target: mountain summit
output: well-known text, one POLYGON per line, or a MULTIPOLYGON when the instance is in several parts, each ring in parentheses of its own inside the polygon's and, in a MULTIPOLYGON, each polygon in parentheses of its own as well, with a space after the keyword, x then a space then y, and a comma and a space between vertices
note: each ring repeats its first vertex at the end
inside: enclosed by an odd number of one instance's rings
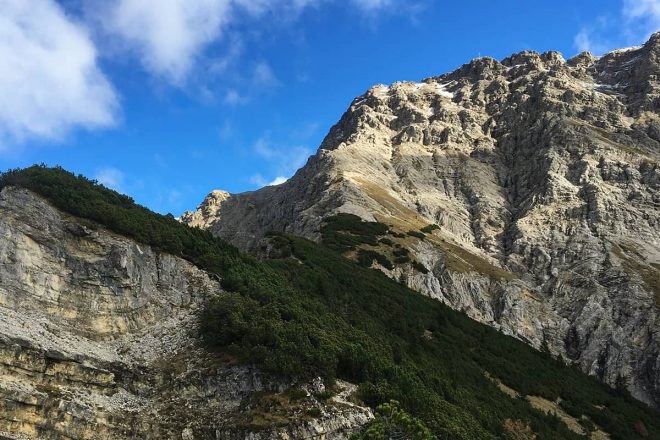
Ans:
POLYGON ((354 100, 339 122, 332 127, 316 153, 287 183, 241 194, 211 193, 196 212, 184 213, 182 222, 202 227, 244 249, 259 249, 267 231, 287 232, 318 240, 328 239, 328 221, 339 213, 355 215, 366 221, 384 223, 392 233, 389 238, 347 249, 346 255, 378 268, 422 294, 435 298, 481 321, 577 365, 609 385, 627 387, 636 398, 660 406, 660 170, 660 33, 655 33, 644 46, 617 50, 596 58, 586 51, 566 61, 558 52, 522 52, 501 60, 478 58, 450 73, 420 81, 375 86, 354 100))

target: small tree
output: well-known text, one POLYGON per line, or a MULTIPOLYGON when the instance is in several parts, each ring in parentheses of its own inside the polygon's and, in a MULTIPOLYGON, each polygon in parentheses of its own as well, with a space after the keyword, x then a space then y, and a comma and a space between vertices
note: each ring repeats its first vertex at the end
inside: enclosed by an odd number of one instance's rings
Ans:
POLYGON ((366 430, 361 433, 352 436, 350 440, 431 440, 435 438, 430 431, 422 421, 406 413, 400 406, 399 402, 392 400, 390 402, 379 405, 376 410, 376 415, 374 421, 370 424, 366 430))

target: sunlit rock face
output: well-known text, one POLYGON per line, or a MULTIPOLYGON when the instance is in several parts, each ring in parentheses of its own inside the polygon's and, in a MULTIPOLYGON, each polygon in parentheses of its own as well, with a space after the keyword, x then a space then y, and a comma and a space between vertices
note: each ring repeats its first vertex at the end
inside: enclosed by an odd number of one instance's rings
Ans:
MULTIPOLYGON (((278 415, 278 423, 256 427, 264 399, 287 391, 291 386, 310 388, 291 379, 275 378, 256 369, 206 351, 200 344, 197 326, 199 314, 207 300, 221 290, 219 281, 186 261, 158 251, 69 216, 50 206, 45 200, 25 190, 7 187, 0 194, 0 438, 18 439, 244 439, 307 438, 323 433, 329 438, 345 438, 372 418, 371 410, 343 402, 318 403, 311 391, 278 415), (320 417, 304 418, 306 407, 320 407, 320 417)), ((351 384, 340 383, 339 400, 355 391, 351 384)))
POLYGON ((316 154, 286 183, 247 193, 208 197, 198 211, 184 217, 245 249, 256 249, 267 231, 282 231, 318 239, 323 218, 338 212, 354 213, 366 220, 377 220, 403 232, 432 224, 440 226, 423 240, 406 239, 413 256, 431 270, 425 275, 406 263, 384 272, 420 292, 440 300, 478 320, 560 356, 612 386, 626 386, 638 399, 660 405, 660 341, 658 316, 660 280, 660 34, 655 34, 644 46, 614 51, 598 58, 586 52, 566 61, 558 52, 522 52, 500 61, 489 58, 477 58, 455 71, 417 83, 405 82, 375 86, 353 101, 338 123, 332 127, 316 154))

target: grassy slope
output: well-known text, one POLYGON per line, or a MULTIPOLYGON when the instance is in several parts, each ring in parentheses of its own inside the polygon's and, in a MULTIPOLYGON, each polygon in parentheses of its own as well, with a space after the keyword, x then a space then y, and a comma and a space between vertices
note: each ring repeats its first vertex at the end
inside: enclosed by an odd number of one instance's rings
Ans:
POLYGON ((552 401, 560 397, 564 410, 577 417, 585 415, 617 439, 640 439, 633 426, 642 422, 652 438, 660 438, 660 414, 628 396, 625 392, 612 390, 578 371, 488 327, 475 322, 433 300, 418 295, 374 270, 360 267, 331 250, 300 238, 278 235, 270 238, 281 258, 261 262, 239 253, 235 248, 203 231, 186 227, 169 216, 161 216, 133 203, 131 199, 59 169, 33 167, 1 175, 0 186, 17 185, 37 192, 65 211, 108 227, 114 231, 184 258, 222 277, 225 290, 209 305, 203 320, 204 336, 211 349, 230 351, 275 373, 346 379, 360 384, 361 397, 372 406, 396 398, 407 411, 424 421, 438 438, 475 439, 497 438, 506 434, 504 426, 518 420, 529 424, 539 439, 584 438, 568 430, 556 417, 547 416, 533 409, 524 399, 510 398, 485 376, 486 371, 523 395, 540 395, 552 401))

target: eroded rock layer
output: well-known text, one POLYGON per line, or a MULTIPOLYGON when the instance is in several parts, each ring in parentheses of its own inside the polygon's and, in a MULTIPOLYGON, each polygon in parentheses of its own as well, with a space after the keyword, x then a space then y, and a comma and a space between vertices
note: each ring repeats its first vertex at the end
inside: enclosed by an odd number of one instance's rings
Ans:
POLYGON ((297 384, 292 380, 278 379, 224 357, 208 353, 198 342, 197 328, 198 314, 208 298, 220 291, 219 281, 182 259, 162 253, 59 212, 37 196, 25 190, 6 187, 0 195, 0 437, 12 439, 238 439, 305 438, 323 433, 327 438, 344 438, 371 419, 371 412, 345 399, 355 388, 342 382, 336 399, 322 403, 313 396, 323 388, 323 383, 297 384), (306 414, 311 407, 318 408, 312 417, 306 414))

